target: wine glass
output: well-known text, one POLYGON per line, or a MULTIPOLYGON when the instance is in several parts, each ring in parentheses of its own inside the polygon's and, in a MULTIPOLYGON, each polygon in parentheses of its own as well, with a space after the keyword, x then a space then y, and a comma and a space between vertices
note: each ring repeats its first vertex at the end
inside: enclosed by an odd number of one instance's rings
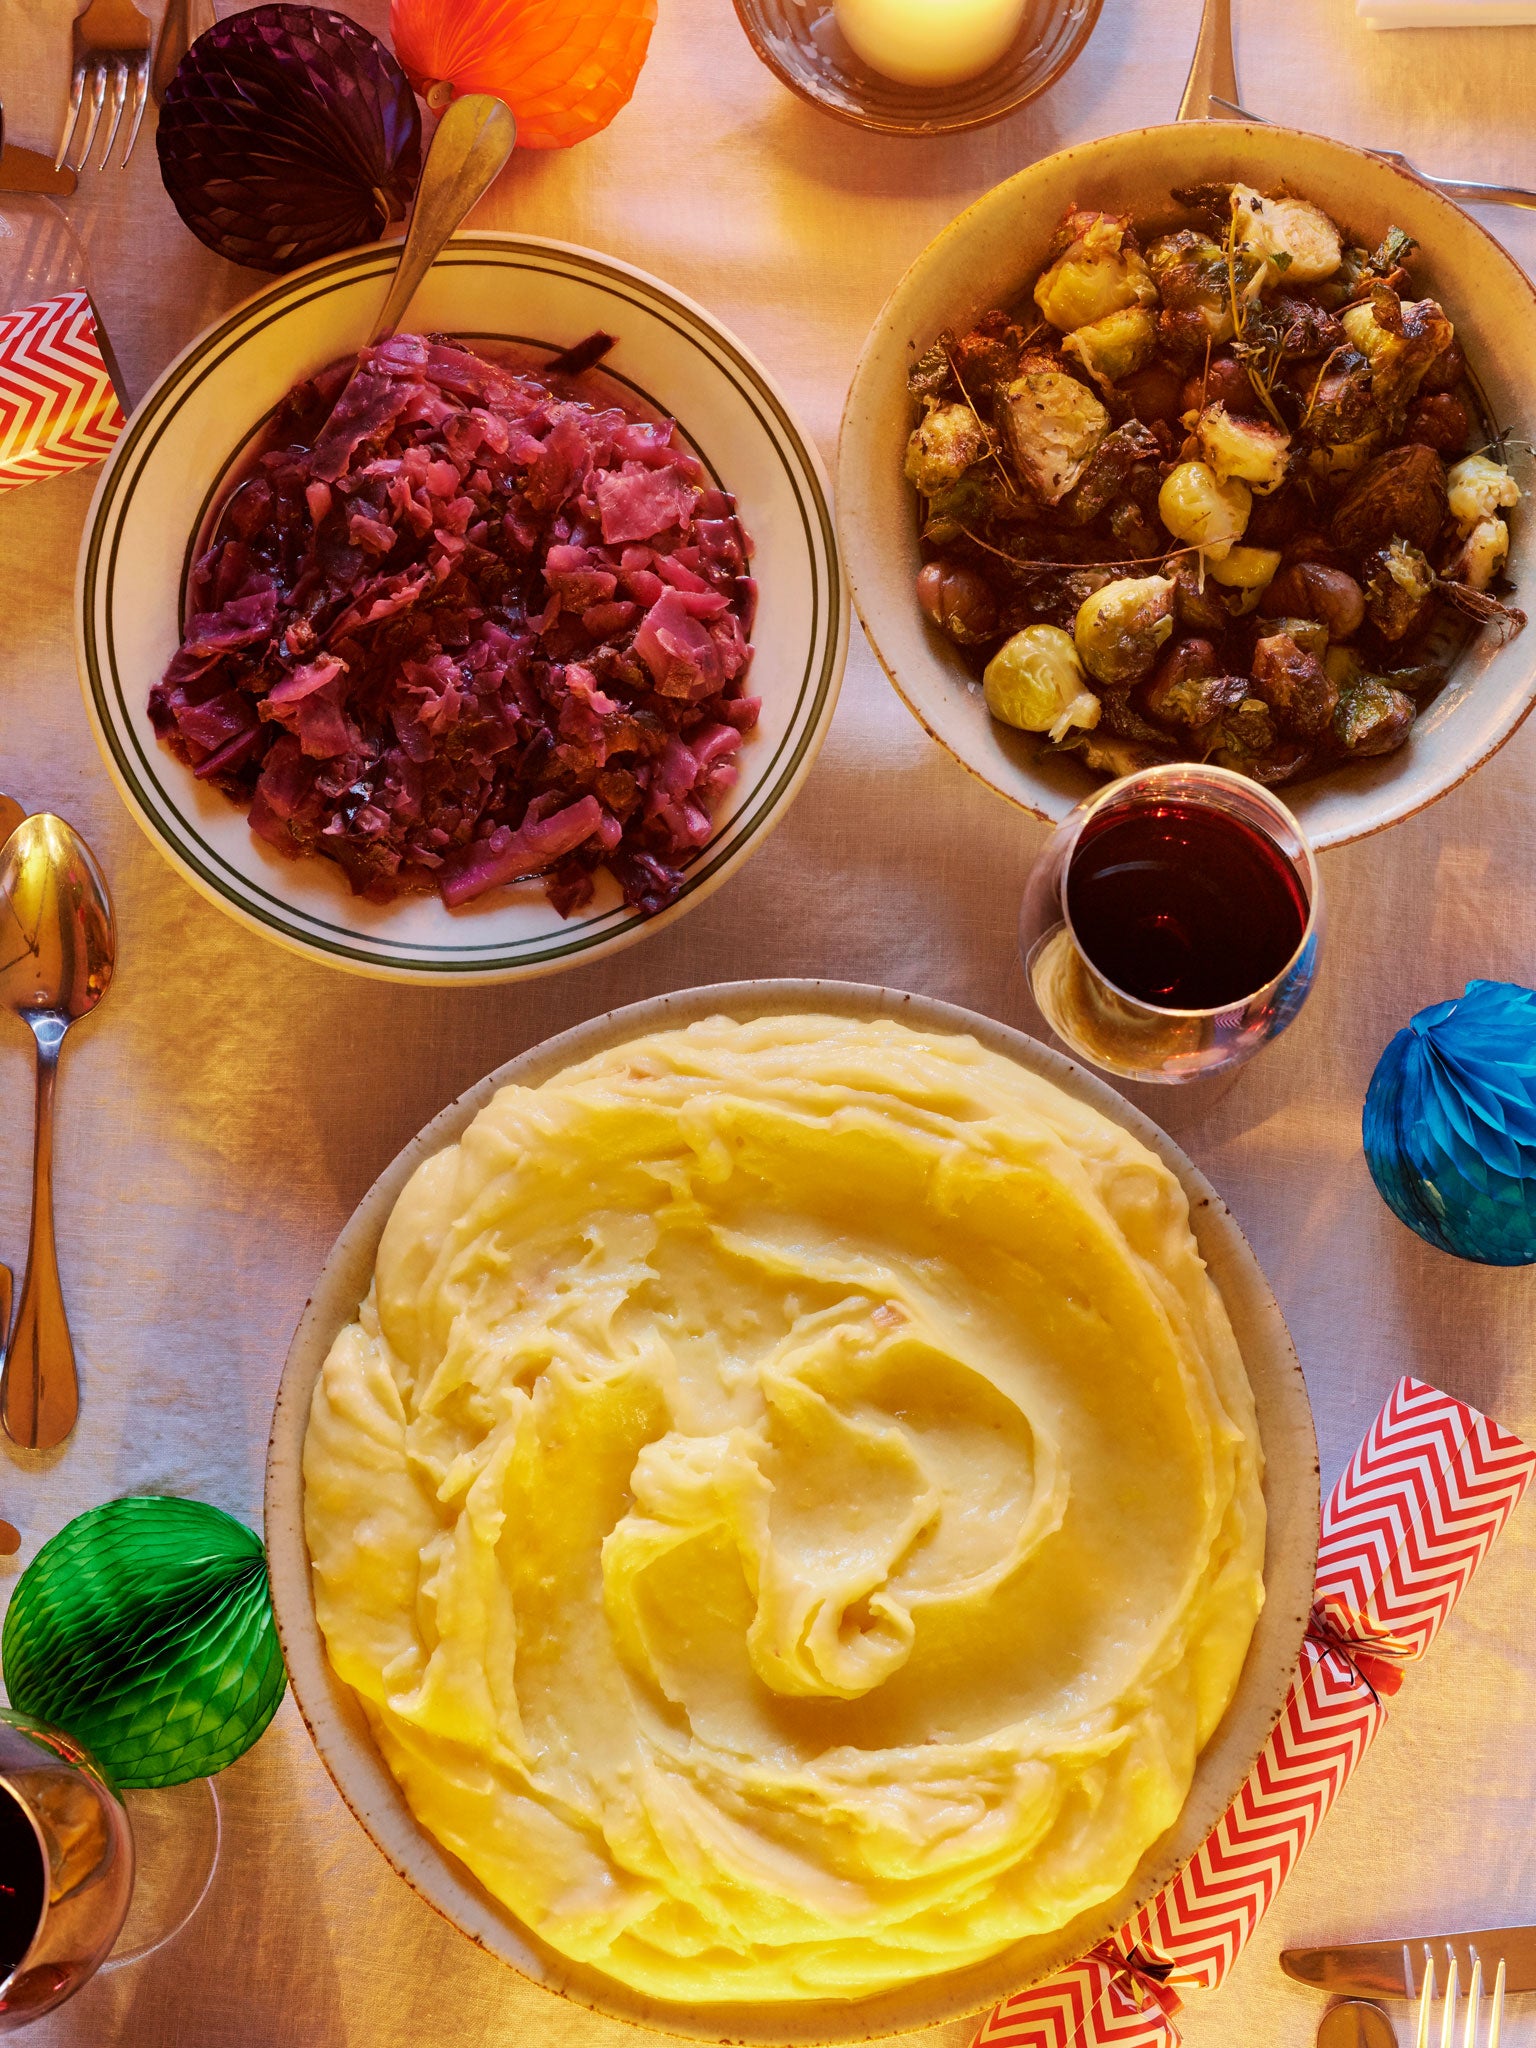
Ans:
POLYGON ((1020 948, 1030 989, 1047 1022, 1073 1054, 1119 1078, 1172 1085, 1189 1083, 1245 1062, 1292 1023, 1313 984, 1323 924, 1322 890, 1314 853, 1294 816, 1274 794, 1243 775, 1205 764, 1171 762, 1114 781, 1083 802, 1057 828, 1028 879, 1020 917, 1020 948))
POLYGON ((174 1787, 115 1792, 85 1749, 68 1735, 16 1710, 0 1709, 0 2033, 25 2026, 66 2000, 96 1973, 138 1963, 175 1937, 198 1910, 212 1882, 220 1845, 220 1809, 211 1779, 194 1780, 174 1787))
POLYGON ((134 1841, 125 1809, 85 1751, 65 1735, 12 1710, 0 1714, 0 2032, 26 2025, 65 2000, 100 1967, 115 1943, 127 1915, 134 1884, 134 1841))

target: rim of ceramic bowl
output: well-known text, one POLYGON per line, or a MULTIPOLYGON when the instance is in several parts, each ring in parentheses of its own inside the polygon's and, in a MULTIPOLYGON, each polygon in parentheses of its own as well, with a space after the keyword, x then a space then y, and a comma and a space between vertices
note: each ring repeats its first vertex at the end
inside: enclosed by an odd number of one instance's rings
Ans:
MULTIPOLYGON (((840 424, 838 466, 839 534, 847 532, 845 469, 850 463, 858 401, 895 309, 938 250, 962 234, 977 215, 1008 190, 1074 159, 1107 159, 1119 146, 1146 138, 1215 132, 1316 145, 1341 152, 1441 206, 1477 238, 1529 301, 1532 326, 1536 330, 1536 283, 1482 222, 1410 170, 1355 145, 1308 130, 1235 119, 1215 121, 1155 123, 1070 145, 1037 160, 982 194, 935 235, 906 268, 881 307, 857 358, 840 424)), ((1107 784, 1097 780, 1077 789, 1034 799, 997 778, 936 727, 882 644, 870 597, 859 574, 860 551, 851 540, 846 551, 846 565, 855 614, 879 665, 898 697, 925 731, 966 772, 1019 811, 1045 823, 1060 824, 1080 802, 1107 784)), ((1508 743, 1536 707, 1536 645, 1532 643, 1522 695, 1512 694, 1507 710, 1471 760, 1457 764, 1440 786, 1397 803, 1382 802, 1379 814, 1352 826, 1317 827, 1303 817, 1302 827, 1315 852, 1357 842, 1417 816, 1459 788, 1508 743)), ((1283 787, 1295 798, 1332 780, 1327 772, 1283 787)), ((1526 520, 1536 520, 1536 491, 1526 494, 1526 520)), ((1454 683, 1454 668, 1441 693, 1454 683)))
MULTIPOLYGON (((665 928, 707 898, 763 844, 797 796, 824 741, 839 694, 846 660, 850 608, 825 467, 781 390, 757 357, 703 306, 646 271, 596 251, 547 237, 478 229, 452 237, 437 265, 524 269, 595 285, 656 317, 717 369, 746 408, 776 461, 803 531, 808 594, 802 673, 785 686, 793 705, 781 739, 690 865, 677 901, 649 919, 623 905, 605 905, 538 932, 495 941, 409 940, 368 932, 303 906, 282 892, 281 872, 260 882, 239 872, 200 833, 189 800, 190 769, 151 755, 135 726, 131 701, 148 689, 147 678, 123 679, 114 652, 112 583, 118 547, 159 440, 198 383, 221 370, 268 325, 329 294, 394 270, 399 242, 364 245, 312 263, 263 286, 201 331, 163 371, 132 413, 98 480, 82 538, 74 597, 77 664, 91 732, 120 797, 158 851, 201 894, 247 928, 305 958, 367 977, 418 985, 485 984, 533 978, 604 957, 665 928)), ((217 459, 198 515, 201 522, 263 423, 253 420, 217 459)), ((182 587, 197 534, 188 535, 182 587)), ((741 514, 751 532, 751 506, 741 514)))
POLYGON ((265 1482, 265 1524, 274 1612, 295 1700, 320 1759, 355 1818, 399 1875, 461 1933, 546 1989, 606 2015, 695 2039, 794 2048, 868 2040, 974 2015, 1079 1957, 1146 1905, 1182 1868, 1238 1793, 1286 1703, 1312 1601, 1319 1520, 1319 1463, 1305 1383, 1283 1315, 1249 1245, 1220 1196, 1171 1138, 1097 1076, 1023 1033, 969 1009, 897 990, 833 980, 779 979, 714 985, 662 995, 609 1012, 529 1048, 465 1091, 406 1145, 363 1196, 324 1262, 287 1354, 274 1407, 265 1482), (1181 1819, 1147 1854, 1120 1895, 1045 1941, 1019 1945, 983 1963, 860 2000, 741 2005, 679 2005, 647 1997, 543 1945, 413 1819, 373 1740, 359 1703, 330 1667, 314 1610, 312 1572, 303 1526, 303 1446, 315 1381, 335 1335, 353 1316, 371 1281, 378 1242, 401 1189, 421 1162, 455 1141, 501 1085, 532 1085, 637 1035, 720 1015, 748 1018, 809 1010, 859 1018, 893 1017, 917 1029, 968 1035, 1113 1119, 1169 1166, 1186 1190, 1197 1243, 1228 1308, 1254 1391, 1266 1461, 1266 1598, 1232 1706, 1203 1751, 1181 1819))
MULTIPOLYGON (((944 93, 983 85, 987 74, 961 82, 958 88, 936 88, 930 101, 922 99, 913 87, 913 119, 904 119, 846 105, 817 91, 808 80, 784 64, 771 38, 764 32, 760 0, 733 0, 738 20, 757 57, 774 76, 803 102, 832 117, 869 132, 919 139, 960 134, 990 126, 1021 110, 1053 86, 1079 60, 1099 21, 1104 0, 1076 0, 1078 12, 1071 34, 1043 72, 1015 94, 973 111, 947 115, 938 111, 944 93)), ((1017 42, 990 70, 1000 70, 1019 55, 1017 42)), ((792 9, 798 0, 787 0, 792 9)))

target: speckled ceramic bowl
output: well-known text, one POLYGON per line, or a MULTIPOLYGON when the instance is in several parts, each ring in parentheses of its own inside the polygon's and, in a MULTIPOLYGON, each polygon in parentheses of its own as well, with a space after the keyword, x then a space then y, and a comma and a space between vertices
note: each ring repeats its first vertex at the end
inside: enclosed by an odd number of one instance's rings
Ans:
MULTIPOLYGON (((921 559, 914 499, 901 468, 913 414, 905 380, 912 357, 947 327, 960 332, 986 309, 1015 301, 1039 268, 1052 231, 1069 203, 1136 213, 1167 211, 1171 186, 1238 177, 1268 190, 1285 186, 1329 210, 1359 239, 1373 244, 1390 224, 1404 227, 1421 245, 1416 275, 1453 318, 1493 421, 1530 441, 1536 404, 1536 287, 1482 225, 1407 171, 1345 144, 1278 127, 1233 121, 1153 127, 1088 142, 1047 157, 991 191, 943 231, 909 268, 875 323, 856 369, 844 414, 838 472, 838 516, 855 606, 878 657, 899 694, 926 729, 976 776, 1033 816, 1057 821, 1100 783, 1069 754, 1047 754, 1037 741, 993 721, 956 648, 925 622, 913 589, 921 559)), ((1412 815, 1459 785, 1512 735, 1536 701, 1535 625, 1504 644, 1489 630, 1476 637, 1399 751, 1285 786, 1283 794, 1317 848, 1351 842, 1412 815)), ((1528 608, 1536 598, 1536 504, 1514 515, 1509 573, 1528 608)))
POLYGON ((1173 1877, 1238 1793, 1283 1706, 1292 1679, 1314 1584, 1319 1507, 1316 1448, 1305 1384, 1280 1311, 1242 1232, 1208 1182, 1165 1134, 1100 1080, 1027 1036, 968 1010, 896 991, 836 982, 783 980, 723 985, 668 995, 601 1016, 518 1056, 452 1103, 397 1157, 365 1196, 328 1257, 290 1348, 275 1407, 266 1481, 266 1529, 274 1607, 296 1699, 325 1765, 357 1819, 403 1878, 472 1940, 543 1985, 597 2011, 691 2038, 792 2048, 872 2039, 970 2015, 1049 1975, 1108 1935, 1173 1877), (1267 1467, 1266 1600, 1234 1701, 1200 1759, 1180 1823, 1152 1847, 1122 1894, 1052 1936, 1023 1942, 982 1964, 860 2001, 684 2007, 647 1998, 543 1945, 417 1824, 374 1743, 356 1698, 332 1673, 315 1615, 303 1516, 302 1452, 314 1385, 330 1346, 368 1289, 383 1228, 405 1183, 421 1161, 457 1140, 480 1108, 506 1082, 534 1085, 625 1040, 715 1014, 745 1018, 812 1010, 861 1017, 893 1017, 919 1030, 968 1034, 1122 1124, 1169 1166, 1188 1193, 1195 1238, 1226 1303, 1255 1395, 1267 1467))

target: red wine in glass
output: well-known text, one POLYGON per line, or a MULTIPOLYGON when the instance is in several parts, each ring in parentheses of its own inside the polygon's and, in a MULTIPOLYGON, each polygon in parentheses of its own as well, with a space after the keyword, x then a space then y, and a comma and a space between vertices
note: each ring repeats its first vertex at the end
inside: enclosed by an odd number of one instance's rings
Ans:
POLYGON ((1259 828, 1211 804, 1170 796, 1119 805, 1111 803, 1088 820, 1072 853, 1065 888, 1066 913, 1081 951, 1107 982, 1136 1001, 1166 1009, 1210 1012, 1241 1004, 1283 972, 1301 944, 1310 908, 1293 862, 1276 842, 1259 828))
POLYGON ((47 1874, 41 1842, 30 1819, 10 1790, 0 1787, 0 1981, 10 1977, 30 1949, 40 1924, 47 1895, 47 1874))

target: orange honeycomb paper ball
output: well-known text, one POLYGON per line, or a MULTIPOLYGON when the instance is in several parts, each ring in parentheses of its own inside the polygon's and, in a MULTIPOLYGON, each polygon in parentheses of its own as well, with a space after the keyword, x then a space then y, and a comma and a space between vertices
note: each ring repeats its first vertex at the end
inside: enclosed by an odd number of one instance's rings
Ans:
POLYGON ((397 55, 416 89, 439 111, 456 92, 486 92, 501 98, 517 117, 519 145, 535 149, 568 147, 602 130, 629 99, 645 59, 657 12, 657 0, 391 0, 391 33, 397 55))

